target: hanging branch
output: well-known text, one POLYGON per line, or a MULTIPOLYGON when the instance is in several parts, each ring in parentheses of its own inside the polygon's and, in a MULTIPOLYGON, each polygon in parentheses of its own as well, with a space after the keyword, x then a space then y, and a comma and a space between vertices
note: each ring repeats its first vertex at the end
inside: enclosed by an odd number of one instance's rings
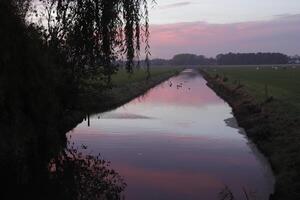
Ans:
MULTIPOLYGON (((149 37, 150 39, 149 22, 149 16, 147 2, 144 3, 145 17, 145 51, 146 57, 145 61, 147 66, 147 80, 150 79, 151 75, 150 71, 150 67, 149 56, 151 56, 150 50, 149 37)), ((145 1, 147 0, 143 0, 145 1)))
POLYGON ((141 45, 141 36, 145 36, 145 52, 146 56, 148 77, 150 77, 149 60, 150 53, 149 36, 150 36, 149 29, 148 5, 147 0, 113 0, 109 1, 105 0, 41 0, 48 9, 48 22, 47 27, 49 43, 58 43, 57 47, 66 54, 67 59, 73 67, 72 71, 74 78, 79 81, 82 77, 90 77, 102 75, 106 78, 108 85, 111 81, 111 75, 116 72, 115 60, 125 54, 126 56, 126 68, 129 73, 133 73, 134 61, 136 57, 139 61, 141 45), (145 27, 143 31, 141 27, 145 27))

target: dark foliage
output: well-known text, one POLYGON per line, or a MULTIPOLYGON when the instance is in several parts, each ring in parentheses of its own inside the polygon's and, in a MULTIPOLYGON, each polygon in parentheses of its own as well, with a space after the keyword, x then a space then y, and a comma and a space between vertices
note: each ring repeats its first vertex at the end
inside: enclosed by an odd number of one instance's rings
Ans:
POLYGON ((109 82, 112 74, 116 71, 115 60, 125 54, 127 59, 126 64, 126 68, 128 72, 132 72, 134 64, 133 60, 136 55, 138 58, 141 47, 141 36, 145 36, 143 41, 147 44, 145 50, 148 57, 149 51, 148 36, 149 38, 147 0, 114 0, 110 1, 102 0, 40 0, 47 11, 47 15, 41 15, 41 17, 47 20, 47 24, 45 32, 47 42, 49 46, 54 47, 65 55, 68 62, 72 64, 72 73, 75 80, 78 81, 83 77, 88 76, 101 76, 109 82))
POLYGON ((279 53, 235 53, 237 54, 231 53, 226 54, 220 54, 215 57, 217 58, 208 58, 202 55, 188 54, 179 54, 175 55, 172 59, 153 59, 150 61, 153 66, 168 65, 257 65, 280 64, 300 64, 300 59, 298 55, 290 57, 286 55, 279 53))
POLYGON ((79 95, 82 87, 82 80, 102 77, 104 86, 115 69, 112 63, 117 56, 117 51, 127 54, 128 62, 127 69, 131 72, 133 56, 140 50, 140 37, 144 32, 147 37, 148 27, 147 17, 143 32, 140 23, 145 15, 146 1, 98 1, 94 0, 70 1, 57 0, 53 1, 43 1, 48 8, 48 28, 40 27, 35 24, 29 24, 26 20, 27 12, 37 13, 30 9, 31 0, 0 0, 0 7, 0 131, 0 179, 5 182, 2 188, 2 199, 13 199, 22 194, 22 198, 39 199, 121 199, 120 193, 124 188, 124 183, 116 173, 108 168, 104 161, 96 157, 85 157, 73 149, 65 150, 66 145, 65 128, 61 126, 61 122, 64 117, 78 106, 79 95), (54 159, 57 164, 55 173, 49 169, 49 165, 54 159), (124 31, 118 31, 123 27, 124 31), (75 189, 69 189, 74 185, 75 189), (124 14, 121 19, 120 14, 124 14))
POLYGON ((226 54, 221 54, 217 55, 217 64, 222 65, 254 65, 273 64, 288 64, 289 59, 286 55, 279 53, 239 53, 235 54, 233 53, 230 53, 226 54))
POLYGON ((54 158, 50 161, 49 166, 50 175, 48 180, 50 187, 53 187, 53 191, 59 191, 54 196, 50 194, 51 198, 68 199, 107 200, 116 200, 122 198, 122 193, 126 186, 121 176, 109 167, 109 162, 104 160, 98 155, 97 157, 88 155, 84 155, 77 149, 71 146, 70 147, 62 151, 54 158))
POLYGON ((205 56, 201 55, 198 56, 193 54, 177 54, 170 60, 171 64, 176 65, 202 65, 215 64, 215 62, 213 58, 206 58, 205 56))
POLYGON ((213 58, 206 58, 206 57, 202 55, 188 54, 177 54, 171 59, 158 59, 160 58, 155 59, 151 59, 150 62, 152 66, 171 65, 212 65, 216 64, 216 60, 213 58))
POLYGON ((299 64, 300 62, 300 56, 299 55, 295 55, 290 57, 289 58, 289 64, 299 64))

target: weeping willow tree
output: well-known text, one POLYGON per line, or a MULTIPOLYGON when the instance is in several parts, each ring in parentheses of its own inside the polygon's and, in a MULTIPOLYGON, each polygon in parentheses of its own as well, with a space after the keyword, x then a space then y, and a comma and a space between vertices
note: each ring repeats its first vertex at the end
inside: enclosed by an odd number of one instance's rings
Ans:
MULTIPOLYGON (((29 197, 33 199, 66 199, 120 199, 118 195, 123 188, 122 181, 116 184, 116 174, 112 171, 108 171, 97 158, 76 157, 74 150, 59 154, 57 160, 55 173, 49 167, 49 160, 55 158, 65 146, 65 127, 61 127, 62 117, 76 106, 76 102, 70 103, 76 96, 76 92, 72 85, 85 76, 102 75, 109 83, 110 75, 116 70, 114 62, 120 55, 125 55, 127 59, 127 69, 130 73, 133 68, 133 60, 140 50, 143 37, 148 34, 148 21, 146 17, 147 3, 143 1, 57 0, 44 0, 42 5, 46 7, 46 19, 41 21, 44 29, 36 24, 29 24, 25 17, 37 13, 30 9, 31 0, 0 0, 0 125, 0 177, 6 181, 3 192, 4 199, 16 199, 15 196, 29 197), (60 192, 63 195, 74 190, 70 184, 79 188, 84 196, 79 198, 58 198, 60 192), (107 198, 96 196, 89 198, 92 190, 98 192, 104 191, 107 198), (68 160, 64 157, 71 154, 75 155, 68 160), (95 170, 102 170, 94 177, 95 170)), ((74 196, 81 195, 76 190, 74 196)), ((42 8, 37 6, 37 10, 42 8)))
MULTIPOLYGON (((46 27, 46 40, 50 46, 54 46, 66 55, 66 60, 72 64, 72 73, 75 80, 79 80, 82 76, 101 75, 106 79, 108 83, 111 81, 111 76, 117 69, 115 63, 116 60, 124 56, 126 57, 126 68, 128 72, 132 73, 135 64, 134 59, 139 59, 141 48, 141 42, 145 42, 145 53, 147 61, 150 54, 149 49, 149 28, 148 7, 147 0, 41 0, 47 12, 45 16, 47 20, 46 27)), ((151 74, 148 68, 148 73, 151 74)))

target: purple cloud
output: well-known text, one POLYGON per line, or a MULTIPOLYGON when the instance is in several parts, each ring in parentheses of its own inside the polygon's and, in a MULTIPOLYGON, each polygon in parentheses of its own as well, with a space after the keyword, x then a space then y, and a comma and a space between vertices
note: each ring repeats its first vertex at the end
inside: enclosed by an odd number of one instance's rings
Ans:
POLYGON ((171 4, 170 4, 163 6, 159 7, 162 9, 169 9, 178 7, 185 6, 192 4, 191 2, 185 1, 187 2, 182 2, 171 4))
POLYGON ((300 15, 285 15, 269 21, 260 21, 226 24, 211 24, 203 22, 178 23, 174 24, 156 25, 151 25, 151 49, 153 57, 159 57, 168 58, 177 53, 185 52, 190 53, 203 54, 209 56, 214 56, 219 53, 232 52, 256 52, 261 51, 266 52, 280 52, 292 55, 300 53, 300 15))

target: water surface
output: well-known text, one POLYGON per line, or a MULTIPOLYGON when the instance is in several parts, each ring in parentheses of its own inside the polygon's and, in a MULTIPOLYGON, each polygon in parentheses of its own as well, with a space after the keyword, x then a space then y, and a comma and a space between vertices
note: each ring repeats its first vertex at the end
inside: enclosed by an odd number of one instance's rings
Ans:
POLYGON ((80 124, 70 133, 72 141, 79 146, 84 145, 88 146, 87 152, 95 155, 100 153, 105 159, 111 161, 111 166, 123 176, 128 186, 125 193, 126 199, 132 200, 161 199, 171 200, 182 199, 218 199, 219 192, 227 185, 238 199, 243 193, 243 188, 254 195, 259 199, 266 199, 273 189, 273 182, 272 174, 266 162, 245 136, 242 129, 238 128, 229 105, 217 96, 211 89, 206 86, 206 82, 198 72, 191 70, 186 70, 178 76, 174 77, 152 89, 143 96, 139 97, 117 109, 112 111, 91 116, 89 127, 86 121, 80 124))

